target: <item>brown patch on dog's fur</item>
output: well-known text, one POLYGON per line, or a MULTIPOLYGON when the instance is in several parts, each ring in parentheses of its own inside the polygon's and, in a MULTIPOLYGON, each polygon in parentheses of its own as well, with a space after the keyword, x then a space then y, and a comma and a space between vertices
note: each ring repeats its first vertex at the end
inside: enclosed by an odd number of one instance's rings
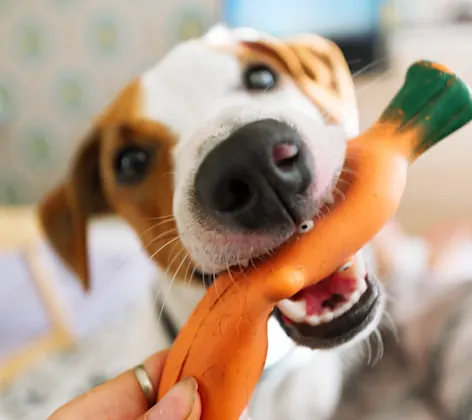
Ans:
POLYGON ((44 232, 54 248, 62 259, 78 276, 87 290, 90 286, 87 250, 87 223, 90 217, 110 212, 110 209, 102 193, 102 185, 98 168, 98 158, 100 151, 100 130, 93 130, 78 153, 71 172, 64 183, 55 188, 52 192, 43 199, 39 206, 39 218, 44 232))
POLYGON ((116 213, 129 223, 140 236, 148 252, 163 267, 180 275, 187 267, 180 263, 185 256, 172 215, 173 185, 173 163, 171 153, 176 137, 160 124, 140 119, 140 88, 139 79, 127 86, 114 102, 98 119, 96 126, 88 136, 76 155, 72 166, 72 170, 64 182, 51 192, 39 205, 39 216, 44 232, 63 261, 77 274, 85 289, 90 289, 90 277, 87 247, 87 228, 91 217, 112 213, 116 213), (155 160, 152 164, 152 171, 141 185, 130 186, 120 186, 116 182, 113 170, 113 158, 119 147, 128 144, 142 145, 151 148, 155 160))
POLYGON ((347 109, 356 110, 357 106, 355 91, 350 71, 343 54, 336 44, 324 38, 314 35, 299 37, 285 43, 275 38, 263 39, 242 43, 238 53, 242 62, 247 64, 252 63, 266 63, 287 74, 294 80, 297 85, 313 102, 321 111, 328 123, 337 124, 343 124, 345 117, 343 111, 347 109))
POLYGON ((172 274, 182 276, 191 263, 187 258, 187 252, 180 241, 173 213, 173 199, 174 187, 172 150, 176 141, 175 137, 168 129, 161 125, 148 120, 140 120, 128 125, 109 130, 103 138, 103 149, 101 165, 106 195, 109 202, 113 204, 114 210, 129 223, 138 234, 147 252, 160 266, 172 274), (120 186, 114 180, 111 156, 122 146, 130 143, 144 147, 150 150, 155 160, 152 164, 152 170, 141 184, 133 186, 120 186))
POLYGON ((135 79, 124 88, 110 105, 102 112, 97 121, 97 126, 103 127, 130 122, 137 119, 142 115, 141 98, 141 90, 140 79, 135 79))

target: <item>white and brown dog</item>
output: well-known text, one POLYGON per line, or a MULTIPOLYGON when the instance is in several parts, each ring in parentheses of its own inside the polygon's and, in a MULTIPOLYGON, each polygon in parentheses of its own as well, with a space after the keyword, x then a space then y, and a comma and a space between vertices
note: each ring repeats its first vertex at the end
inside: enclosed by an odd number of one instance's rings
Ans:
MULTIPOLYGON (((110 213, 118 214, 140 235, 147 252, 167 274, 168 285, 177 279, 166 300, 166 310, 177 325, 184 322, 204 289, 218 273, 235 266, 243 267, 270 253, 290 238, 304 221, 316 219, 333 196, 336 181, 344 163, 346 140, 358 133, 358 114, 352 78, 344 58, 337 46, 323 38, 309 35, 284 42, 248 29, 231 30, 218 25, 200 39, 179 44, 155 66, 130 83, 99 118, 78 153, 70 176, 41 203, 41 218, 50 241, 65 262, 77 273, 86 287, 90 286, 87 258, 87 222, 92 216, 110 213), (183 301, 175 290, 198 289, 192 304, 183 301)), ((342 348, 367 336, 376 329, 383 310, 383 295, 374 277, 363 268, 354 281, 346 282, 335 276, 321 286, 307 290, 279 305, 271 322, 270 348, 266 376, 256 393, 251 409, 254 420, 277 419, 325 419, 330 417, 339 399, 343 375, 342 348)))

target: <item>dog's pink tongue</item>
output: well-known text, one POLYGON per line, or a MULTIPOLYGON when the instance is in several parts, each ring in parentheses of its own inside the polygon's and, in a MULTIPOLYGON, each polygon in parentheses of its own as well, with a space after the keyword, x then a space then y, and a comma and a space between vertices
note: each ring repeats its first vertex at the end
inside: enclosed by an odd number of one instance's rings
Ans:
POLYGON ((299 301, 302 300, 306 302, 306 312, 308 316, 315 315, 320 315, 327 309, 334 309, 337 305, 342 304, 348 300, 350 295, 356 290, 356 279, 352 277, 347 277, 335 272, 334 274, 324 280, 306 288, 297 293, 291 300, 299 301))

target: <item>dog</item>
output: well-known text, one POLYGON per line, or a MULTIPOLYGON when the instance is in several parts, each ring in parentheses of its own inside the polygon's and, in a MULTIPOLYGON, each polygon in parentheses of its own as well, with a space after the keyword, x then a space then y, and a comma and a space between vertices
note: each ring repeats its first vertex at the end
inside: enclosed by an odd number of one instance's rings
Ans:
MULTIPOLYGON (((39 205, 40 219, 50 243, 87 289, 91 287, 87 256, 87 222, 94 217, 113 213, 124 219, 139 235, 146 251, 166 275, 162 285, 167 285, 166 309, 179 329, 204 291, 219 273, 235 267, 244 268, 268 256, 312 220, 316 220, 335 197, 337 180, 343 168, 347 141, 358 133, 358 113, 353 80, 343 54, 335 44, 319 36, 309 34, 284 41, 248 28, 229 29, 218 24, 202 37, 179 44, 154 66, 128 84, 96 121, 77 153, 70 174, 39 205), (191 304, 184 304, 174 290, 197 290, 191 304)), ((269 353, 265 373, 250 405, 252 419, 329 419, 338 403, 346 367, 342 356, 377 329, 386 299, 362 250, 355 258, 358 269, 354 278, 346 282, 341 273, 351 265, 339 267, 339 274, 279 304, 270 320, 269 353)))

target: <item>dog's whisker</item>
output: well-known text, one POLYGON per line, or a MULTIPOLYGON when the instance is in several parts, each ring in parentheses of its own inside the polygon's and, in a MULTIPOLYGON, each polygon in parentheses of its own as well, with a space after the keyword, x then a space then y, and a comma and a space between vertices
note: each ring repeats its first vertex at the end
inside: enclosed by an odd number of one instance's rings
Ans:
POLYGON ((257 271, 259 270, 252 257, 250 257, 249 262, 253 268, 257 271))
POLYGON ((175 176, 176 173, 172 171, 171 172, 167 172, 162 174, 160 178, 163 178, 167 176, 175 176))
POLYGON ((366 65, 356 72, 352 74, 352 76, 353 80, 354 80, 359 77, 366 72, 371 69, 386 61, 388 59, 386 58, 380 58, 366 65))
MULTIPOLYGON (((345 185, 349 188, 352 184, 352 183, 342 178, 339 178, 338 181, 338 183, 341 183, 345 185)), ((333 186, 333 190, 337 188, 339 188, 335 186, 334 188, 333 186)))
MULTIPOLYGON (((344 192, 339 188, 335 186, 333 189, 333 193, 338 196, 340 196, 344 201, 346 198, 344 192)), ((324 209, 328 207, 326 204, 321 208, 324 209)))
POLYGON ((379 329, 376 329, 374 333, 375 337, 377 338, 378 346, 378 350, 376 360, 374 364, 374 365, 380 362, 383 357, 384 353, 384 346, 383 339, 381 333, 379 329))
POLYGON ((144 220, 162 220, 164 219, 175 220, 175 218, 173 214, 169 214, 169 215, 155 217, 147 218, 142 219, 144 220))
POLYGON ((358 176, 357 172, 353 169, 346 166, 344 166, 342 170, 342 174, 345 174, 350 175, 354 177, 356 177, 358 176))
MULTIPOLYGON (((191 276, 187 278, 188 273, 189 275, 189 270, 192 264, 192 259, 191 261, 190 257, 184 275, 184 284, 190 284, 192 276, 192 273, 191 276)), ((188 252, 187 251, 187 256, 189 256, 188 252)))
MULTIPOLYGON (((330 207, 327 203, 323 204, 320 208, 320 212, 323 216, 324 217, 325 213, 329 211, 330 207)), ((342 194, 343 198, 345 198, 344 195, 343 196, 342 194)))
POLYGON ((352 59, 347 61, 347 64, 350 65, 362 62, 363 60, 359 58, 355 59, 352 59))
POLYGON ((270 256, 275 256, 276 252, 276 249, 271 248, 269 249, 268 250, 270 256))
POLYGON ((189 285, 191 281, 195 274, 196 270, 196 266, 194 266, 190 275, 188 283, 189 285))
MULTIPOLYGON (((183 247, 181 250, 177 252, 175 256, 169 261, 168 260, 167 268, 165 272, 165 277, 168 274, 174 263, 179 257, 182 253, 186 252, 186 251, 183 247)), ((174 245, 175 248, 175 245, 179 243, 177 241, 174 245)), ((170 260, 170 257, 169 258, 170 260)))
POLYGON ((238 251, 236 260, 239 270, 240 274, 241 273, 244 271, 244 267, 242 265, 240 257, 240 252, 238 251))
POLYGON ((396 324, 394 320, 392 315, 387 311, 389 310, 385 310, 384 314, 385 322, 386 323, 384 323, 386 327, 392 334, 393 335, 396 342, 399 342, 399 332, 396 324))
MULTIPOLYGON (((167 261, 168 263, 168 267, 171 267, 174 261, 175 261, 175 257, 172 257, 173 253, 176 247, 179 243, 178 241, 176 242, 175 242, 170 251, 169 254, 167 261), (170 262, 168 261, 171 260, 170 262), (172 258, 172 261, 171 259, 172 258)), ((183 247, 181 250, 177 252, 177 257, 182 251, 186 251, 185 250, 183 247)))
POLYGON ((160 324, 165 307, 167 303, 167 299, 169 298, 171 289, 175 280, 177 275, 177 271, 176 271, 173 276, 166 291, 158 317, 158 323, 160 324))
POLYGON ((370 366, 371 368, 375 366, 377 358, 378 358, 378 352, 377 337, 375 334, 375 332, 373 332, 369 337, 369 342, 371 346, 372 350, 372 358, 369 364, 369 368, 370 366))
POLYGON ((372 348, 370 339, 370 335, 365 341, 364 343, 366 347, 367 353, 367 366, 370 366, 372 358, 372 348))
MULTIPOLYGON (((169 223, 173 221, 171 220, 165 220, 160 222, 159 222, 149 227, 140 233, 139 232, 139 237, 143 237, 145 234, 155 229, 163 224, 169 223)), ((175 228, 176 227, 172 228, 175 229, 175 228)))
POLYGON ((228 258, 226 255, 226 261, 225 266, 226 264, 226 270, 230 279, 232 282, 232 283, 236 285, 236 283, 233 277, 231 272, 231 268, 229 262, 228 263, 228 258))
MULTIPOLYGON (((204 279, 204 285, 206 290, 208 290, 209 287, 212 286, 215 288, 215 291, 217 295, 217 299, 219 299, 221 295, 217 288, 216 284, 208 285, 204 279)), ((206 271, 202 270, 202 273, 205 279, 205 272, 206 271)), ((215 273, 213 270, 213 279, 215 279, 215 273)), ((210 274, 209 272, 208 274, 210 274)))
POLYGON ((174 228, 172 228, 158 235, 146 244, 144 245, 144 249, 148 250, 149 246, 162 239, 168 235, 173 234, 171 233, 176 233, 176 229, 174 228))
POLYGON ((170 240, 162 246, 149 257, 149 260, 151 260, 161 251, 169 245, 180 239, 178 236, 177 236, 170 240))
POLYGON ((213 276, 212 274, 213 280, 213 285, 216 280, 217 276, 216 270, 213 270, 213 276))
MULTIPOLYGON (((184 257, 179 265, 175 271, 171 281, 169 285, 163 300, 160 312, 158 316, 158 322, 160 323, 165 306, 169 297, 172 285, 178 274, 188 255, 188 254, 185 249, 181 249, 176 255, 173 260, 169 263, 166 271, 164 275, 166 278, 167 276, 169 271, 172 266, 174 261, 184 252, 186 253, 185 257, 184 257)), ((157 298, 156 296, 156 300, 157 302, 157 298)))
MULTIPOLYGON (((188 252, 185 252, 184 258, 183 256, 181 263, 178 266, 176 270, 177 275, 178 275, 181 269, 185 263, 187 259, 188 257, 189 259, 189 255, 188 252)), ((183 251, 185 251, 184 249, 183 251)))
POLYGON ((325 218, 326 216, 325 210, 329 210, 329 207, 325 205, 323 205, 318 211, 315 215, 315 220, 317 221, 325 218))

